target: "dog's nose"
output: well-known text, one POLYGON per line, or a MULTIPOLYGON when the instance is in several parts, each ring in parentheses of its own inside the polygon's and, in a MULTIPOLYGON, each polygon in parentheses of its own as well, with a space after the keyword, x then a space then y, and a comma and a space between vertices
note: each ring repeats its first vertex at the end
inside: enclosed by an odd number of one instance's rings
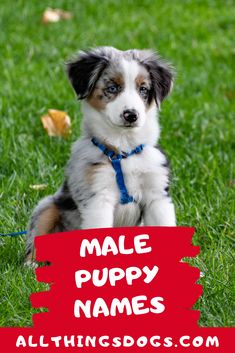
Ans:
POLYGON ((138 118, 138 112, 134 109, 128 109, 130 110, 126 110, 123 112, 123 116, 126 121, 130 123, 135 122, 138 118))

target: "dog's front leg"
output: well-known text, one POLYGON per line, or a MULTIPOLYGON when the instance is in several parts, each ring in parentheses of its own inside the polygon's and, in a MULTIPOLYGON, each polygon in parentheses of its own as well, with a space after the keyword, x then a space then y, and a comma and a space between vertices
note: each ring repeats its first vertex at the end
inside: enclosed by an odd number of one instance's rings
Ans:
POLYGON ((174 206, 170 197, 163 197, 165 198, 158 199, 154 199, 148 202, 144 209, 143 217, 144 223, 144 225, 149 226, 176 226, 176 219, 174 206))
POLYGON ((93 197, 87 201, 87 205, 81 210, 82 221, 81 226, 82 229, 97 228, 106 228, 113 227, 114 213, 114 201, 111 195, 104 193, 100 194, 102 195, 97 195, 93 197))

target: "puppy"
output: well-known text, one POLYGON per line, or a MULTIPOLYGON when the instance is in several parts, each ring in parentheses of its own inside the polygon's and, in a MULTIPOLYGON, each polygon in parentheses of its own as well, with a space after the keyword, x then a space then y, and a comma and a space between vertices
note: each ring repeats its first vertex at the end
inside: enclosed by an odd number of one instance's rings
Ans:
POLYGON ((172 68, 150 50, 135 50, 121 51, 111 47, 101 47, 88 51, 80 52, 79 57, 67 63, 67 74, 79 100, 82 100, 83 115, 82 136, 73 146, 71 156, 66 169, 65 180, 61 187, 56 193, 41 200, 33 212, 29 225, 27 241, 27 260, 31 261, 34 257, 33 245, 35 236, 51 233, 80 229, 146 225, 147 226, 175 226, 176 222, 174 206, 168 192, 169 186, 169 171, 167 159, 157 144, 160 132, 158 118, 158 113, 161 103, 171 90, 173 79, 172 68))

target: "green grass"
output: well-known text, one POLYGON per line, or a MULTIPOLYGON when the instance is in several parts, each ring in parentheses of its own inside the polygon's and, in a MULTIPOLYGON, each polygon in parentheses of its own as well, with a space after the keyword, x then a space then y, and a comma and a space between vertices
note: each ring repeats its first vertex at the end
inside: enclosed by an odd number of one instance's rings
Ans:
MULTIPOLYGON (((178 73, 173 93, 163 105, 161 113, 162 136, 161 143, 170 158, 173 172, 172 194, 176 205, 178 224, 196 227, 194 243, 201 246, 201 254, 193 263, 199 266, 206 276, 200 280, 204 287, 204 294, 195 306, 201 310, 200 326, 235 326, 235 192, 234 179, 235 137, 234 130, 235 86, 234 82, 235 70, 234 24, 235 10, 233 1, 194 0, 158 1, 147 0, 127 1, 99 1, 95 0, 45 1, 2 0, 0 11, 1 24, 0 39, 1 53, 0 57, 1 65, 0 85, 1 89, 0 110, 0 233, 25 229, 32 209, 40 198, 55 191, 63 179, 63 168, 69 155, 71 143, 80 135, 79 127, 81 116, 80 109, 64 72, 63 62, 79 49, 100 45, 111 45, 123 49, 133 48, 155 48, 175 66, 178 73), (73 131, 68 140, 50 138, 45 134, 41 125, 40 118, 50 107, 67 111, 72 119, 73 131), (44 9, 52 4, 56 7, 61 7, 74 13, 73 20, 43 26, 40 20, 44 9), (45 191, 31 190, 29 184, 49 184, 45 191)), ((30 293, 44 288, 43 284, 36 283, 33 273, 22 266, 24 254, 24 238, 0 238, 0 326, 30 326, 33 311, 28 298, 30 293)))

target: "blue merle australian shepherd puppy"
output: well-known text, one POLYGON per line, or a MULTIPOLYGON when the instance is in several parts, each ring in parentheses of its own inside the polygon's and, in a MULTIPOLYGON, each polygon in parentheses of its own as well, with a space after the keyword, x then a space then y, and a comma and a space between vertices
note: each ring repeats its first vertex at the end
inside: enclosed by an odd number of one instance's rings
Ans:
POLYGON ((30 222, 27 240, 27 260, 32 261, 34 257, 34 237, 45 234, 80 229, 146 225, 147 226, 175 226, 176 222, 174 206, 168 193, 169 181, 169 170, 167 160, 165 156, 158 146, 159 132, 158 112, 163 99, 170 93, 172 86, 173 76, 171 67, 150 50, 135 50, 121 51, 111 47, 100 47, 88 51, 80 52, 79 56, 67 64, 68 76, 77 96, 82 102, 83 115, 82 136, 73 146, 71 156, 66 169, 65 179, 60 189, 56 193, 41 200, 33 212, 30 222))

